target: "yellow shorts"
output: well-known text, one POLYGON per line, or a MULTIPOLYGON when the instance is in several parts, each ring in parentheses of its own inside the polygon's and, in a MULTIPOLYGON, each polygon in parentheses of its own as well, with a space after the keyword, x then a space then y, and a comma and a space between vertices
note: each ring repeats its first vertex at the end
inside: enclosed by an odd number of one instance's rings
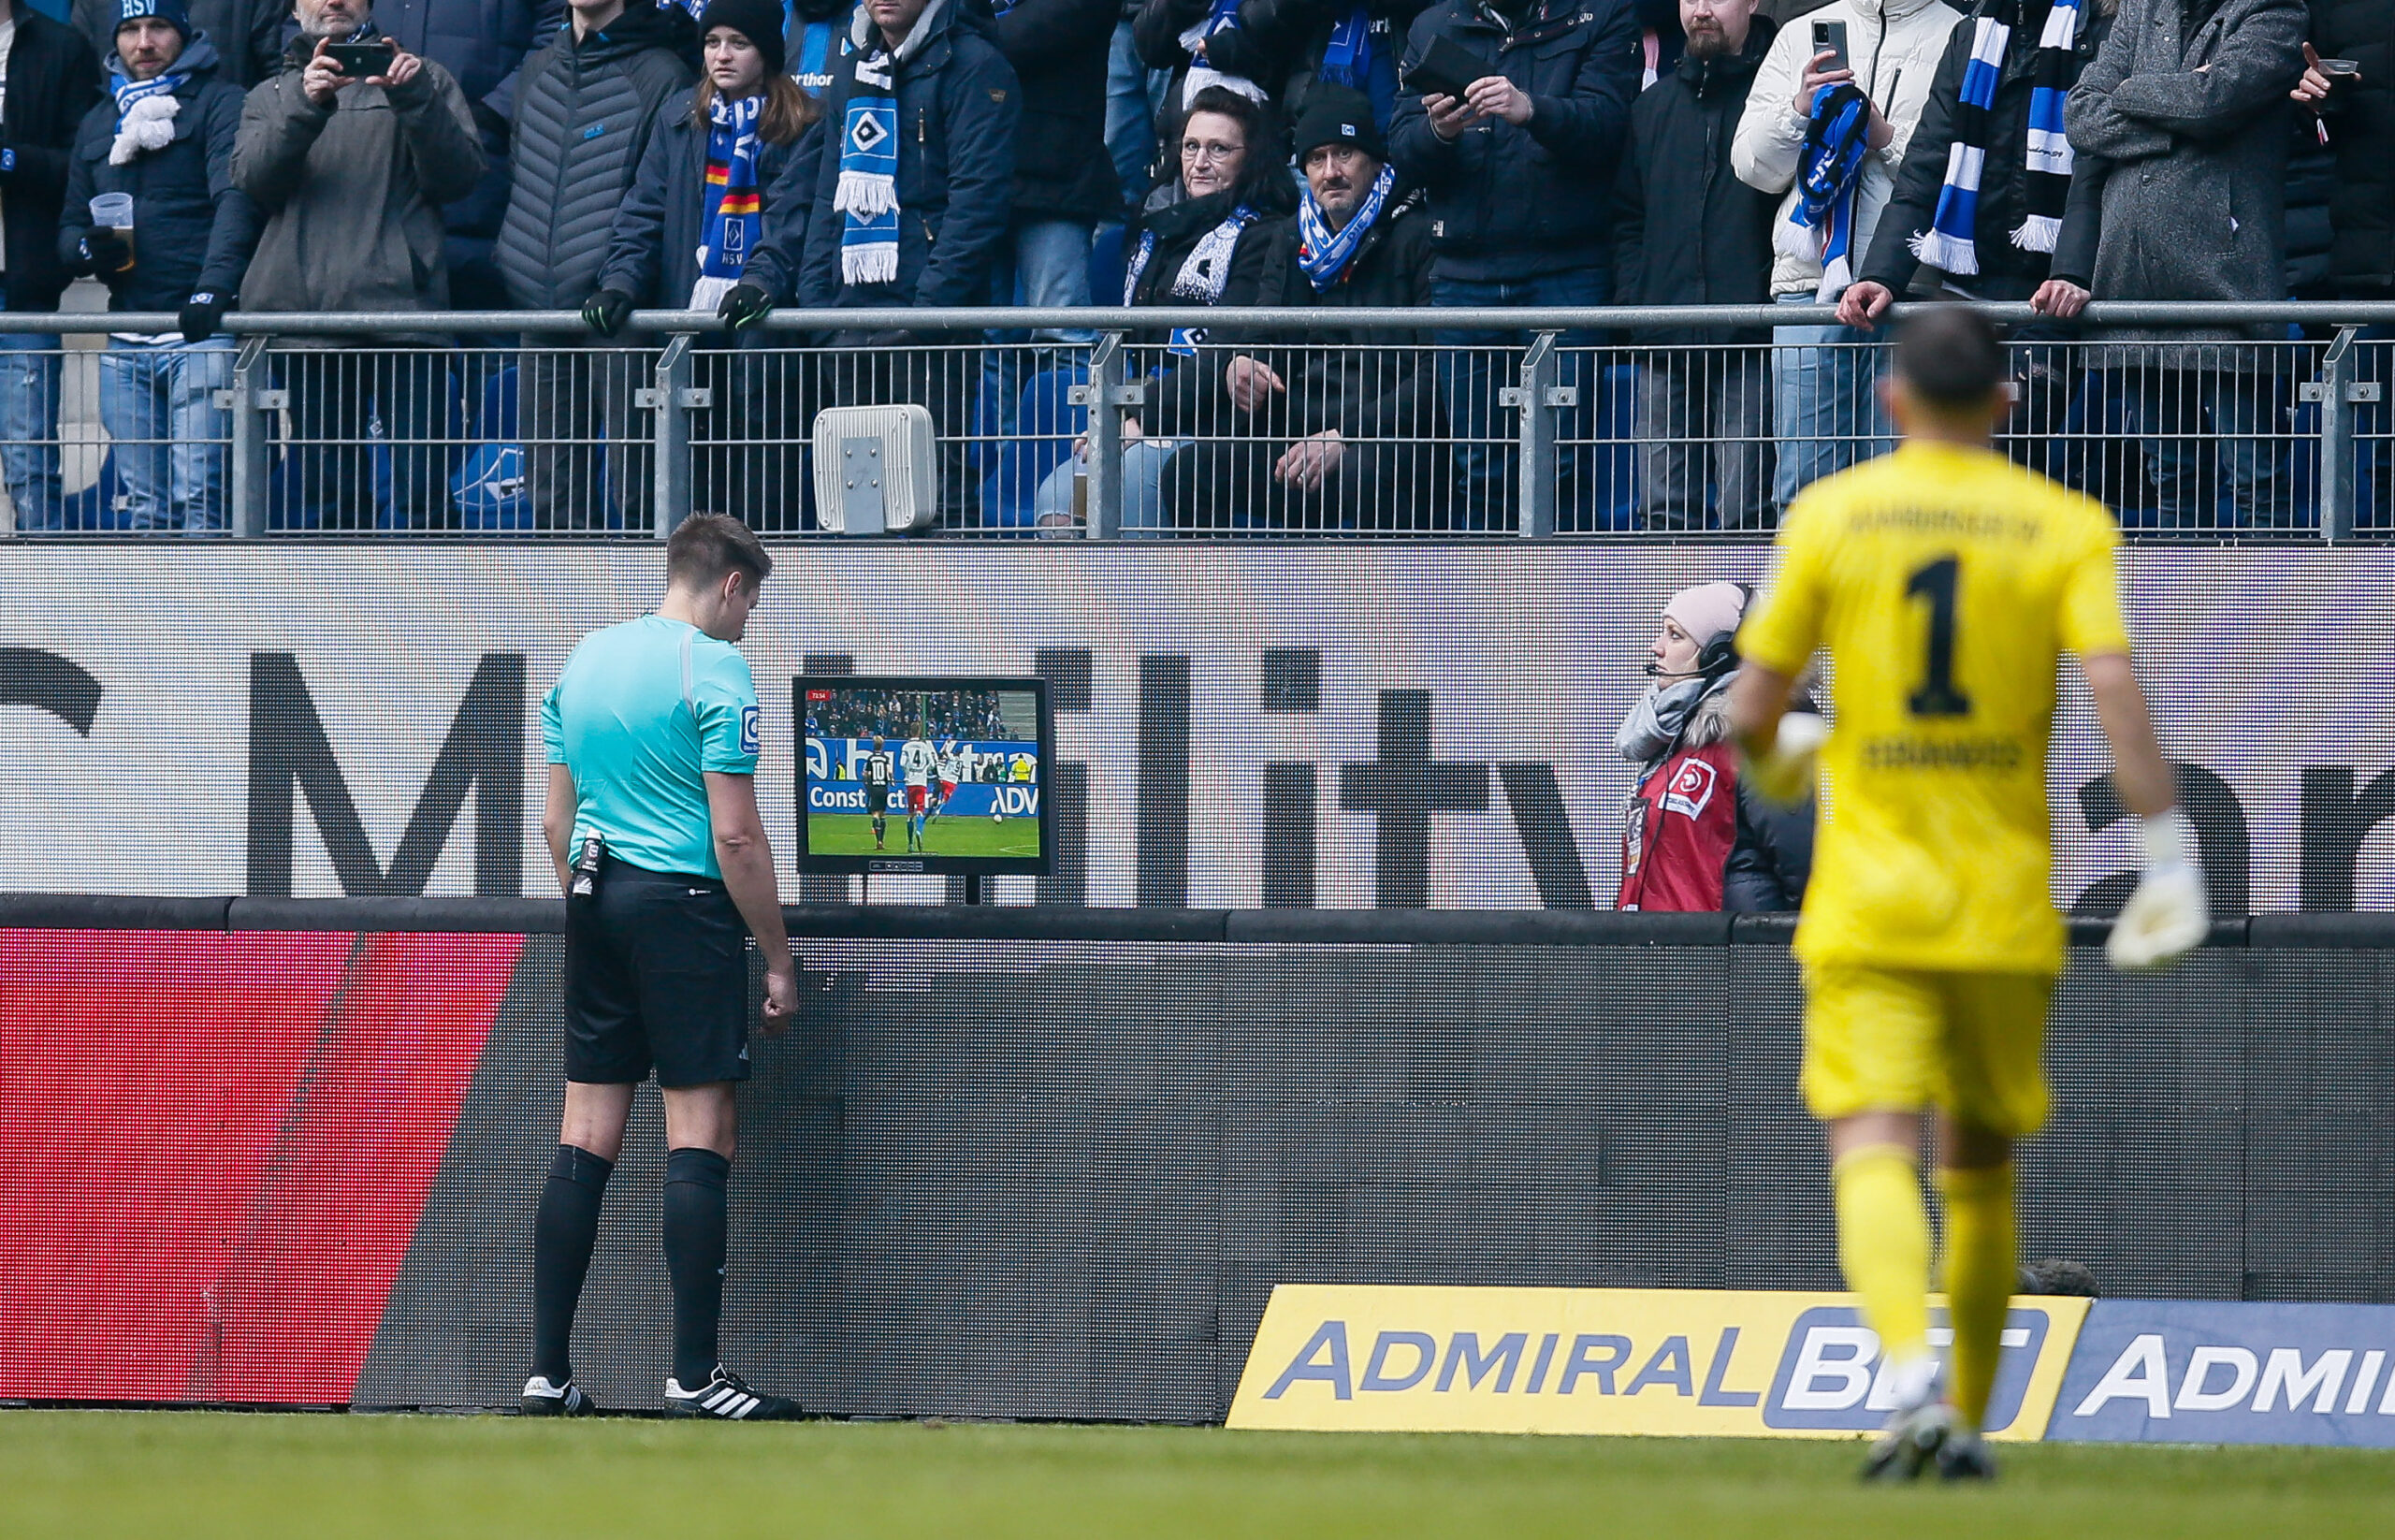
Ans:
POLYGON ((2043 1039, 2054 979, 2044 974, 1880 969, 1851 965, 1829 965, 1806 968, 1805 1053, 1800 1084, 1809 1111, 1823 1121, 1867 1111, 1938 1108, 1967 1122, 2015 1139, 2036 1132, 2047 1119, 2050 1098, 2042 1066, 2043 1039))

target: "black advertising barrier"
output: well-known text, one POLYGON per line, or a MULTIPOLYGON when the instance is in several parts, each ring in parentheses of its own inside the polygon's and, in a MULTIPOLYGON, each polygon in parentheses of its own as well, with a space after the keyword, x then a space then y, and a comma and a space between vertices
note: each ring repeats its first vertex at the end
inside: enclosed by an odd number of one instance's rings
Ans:
MULTIPOLYGON (((807 981, 799 1025, 754 1047, 738 1164, 726 1356, 744 1374, 834 1413, 1214 1421, 1223 1415, 1271 1285, 1285 1281, 1814 1289, 1836 1285, 1821 1140, 1795 1098, 1799 1003, 1784 919, 1547 912, 1135 910, 865 907, 790 910, 807 981)), ((2025 1253, 2076 1257, 2115 1295, 2153 1298, 2395 1300, 2390 1049, 2383 1010, 2395 916, 2286 914, 2221 923, 2207 948, 2166 974, 2125 980, 2100 964, 2101 925, 2080 925, 2049 1042, 2058 1113, 2023 1158, 2025 1253)), ((555 1138, 559 905, 537 900, 0 897, 0 931, 287 933, 295 945, 340 933, 486 935, 512 960, 459 1100, 396 1265, 341 1390, 288 1398, 381 1406, 506 1405, 526 1360, 530 1212, 555 1138)), ((654 1407, 665 1371, 667 1294, 655 1235, 662 1129, 646 1092, 609 1201, 577 1341, 577 1371, 605 1405, 654 1407)), ((52 1319, 79 1308, 36 1273, 18 1279, 52 1319)), ((195 1373, 156 1399, 236 1399, 195 1373)))

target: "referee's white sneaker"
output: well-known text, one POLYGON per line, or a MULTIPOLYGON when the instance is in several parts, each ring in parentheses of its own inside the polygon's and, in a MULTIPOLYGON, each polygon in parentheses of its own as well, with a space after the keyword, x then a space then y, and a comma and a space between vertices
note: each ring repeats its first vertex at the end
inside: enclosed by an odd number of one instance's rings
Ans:
POLYGON ((598 1415, 598 1409, 588 1395, 570 1380, 553 1382, 544 1376, 535 1375, 529 1378, 519 1400, 519 1411, 526 1416, 576 1417, 598 1415))
POLYGON ((706 1384, 688 1390, 670 1376, 665 1386, 665 1406, 668 1416, 751 1421, 793 1420, 806 1416, 798 1401, 757 1392, 718 1364, 706 1384))

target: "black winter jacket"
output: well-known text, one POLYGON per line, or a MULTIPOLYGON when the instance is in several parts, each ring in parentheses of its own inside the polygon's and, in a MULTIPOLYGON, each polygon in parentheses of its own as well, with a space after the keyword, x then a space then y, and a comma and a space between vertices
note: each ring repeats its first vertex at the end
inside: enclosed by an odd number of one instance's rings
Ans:
POLYGON ((1209 341, 1232 344, 1207 349, 1215 381, 1236 350, 1269 364, 1286 387, 1251 416, 1242 430, 1286 441, 1334 428, 1351 441, 1429 438, 1435 433, 1436 371, 1426 364, 1430 334, 1417 330, 1370 330, 1340 325, 1334 312, 1346 308, 1426 308, 1430 302, 1431 236, 1426 198, 1401 183, 1338 283, 1318 292, 1299 263, 1300 239, 1296 217, 1283 218, 1263 228, 1264 267, 1255 303, 1272 308, 1310 309, 1324 312, 1305 331, 1256 337, 1247 347, 1219 334, 1209 341))
POLYGON ((2311 42, 2320 57, 2352 59, 2359 65, 2359 78, 2339 82, 2322 107, 2338 177, 2329 208, 2333 232, 2329 278, 2338 290, 2353 297, 2385 298, 2395 284, 2395 7, 2381 0, 2311 0, 2311 42))
POLYGON ((85 39, 71 27, 21 6, 16 10, 16 31, 7 68, 5 106, 0 106, 0 149, 7 153, 0 167, 0 240, 5 240, 5 308, 17 311, 53 311, 69 279, 58 252, 58 231, 71 151, 82 119, 101 94, 96 63, 85 39))
MULTIPOLYGON (((996 246, 1011 225, 1016 138, 1023 95, 1013 71, 990 37, 987 18, 951 0, 934 0, 916 26, 930 29, 922 46, 896 68, 895 84, 900 147, 896 182, 900 225, 897 282, 889 285, 849 285, 841 275, 840 246, 846 220, 832 205, 839 176, 839 126, 845 123, 847 102, 857 93, 856 64, 867 21, 861 9, 824 101, 825 128, 818 154, 794 156, 783 180, 807 176, 813 185, 799 278, 800 301, 811 307, 946 307, 984 304, 996 246)), ((770 229, 752 263, 778 242, 770 229)))
POLYGON ((1734 844, 1724 867, 1723 908, 1727 913, 1791 912, 1800 909, 1811 865, 1816 809, 1812 798, 1793 806, 1776 806, 1756 796, 1742 777, 1736 786, 1734 844))
MULTIPOLYGON (((217 80, 243 89, 278 72, 285 28, 294 9, 288 0, 192 0, 187 11, 193 34, 206 36, 218 52, 217 80)), ((106 62, 115 51, 115 31, 120 22, 118 0, 73 0, 69 17, 93 49, 95 58, 106 62)))
POLYGON ((630 194, 661 102, 692 85, 694 25, 680 7, 645 1, 602 30, 576 40, 572 29, 562 29, 527 60, 518 85, 511 195, 495 254, 513 304, 534 310, 576 308, 596 289, 618 211, 630 194))
POLYGON ((89 228, 88 201, 98 193, 131 194, 136 211, 136 263, 127 272, 99 275, 109 290, 112 311, 176 312, 196 292, 210 292, 228 301, 237 292, 258 239, 263 218, 254 201, 232 182, 232 164, 241 119, 244 92, 217 75, 214 50, 203 41, 191 44, 174 68, 191 77, 174 95, 179 104, 171 142, 162 149, 138 153, 127 166, 109 164, 119 118, 113 100, 103 100, 84 117, 72 155, 57 245, 62 262, 73 263, 89 228))
POLYGON ((1117 18, 1117 0, 1017 0, 994 20, 993 36, 1021 82, 1022 120, 1017 138, 1014 209, 1027 217, 1094 222, 1119 218, 1123 195, 1104 142, 1109 55, 1117 18))
MULTIPOLYGON (((595 286, 627 293, 642 307, 679 309, 687 306, 699 276, 697 250, 704 237, 707 134, 692 123, 694 86, 673 94, 659 108, 631 190, 613 222, 610 247, 595 286)), ((806 208, 795 210, 796 225, 788 224, 792 212, 775 204, 774 193, 787 185, 784 174, 794 154, 820 133, 820 124, 811 126, 797 145, 762 144, 759 158, 759 182, 765 191, 762 211, 764 231, 783 231, 779 250, 794 250, 803 245, 806 208)), ((787 276, 779 267, 764 269, 753 254, 742 275, 780 300, 787 299, 787 276)))
MULTIPOLYGON (((2085 286, 2091 284, 2099 229, 2101 182, 2081 158, 2082 173, 2074 175, 2056 247, 2052 254, 2033 253, 2015 244, 2010 235, 2027 218, 2025 143, 2034 82, 2035 40, 2043 28, 2047 6, 2031 0, 2008 52, 1992 109, 1973 234, 1980 273, 1953 276, 1952 286, 1991 300, 2025 300, 2050 276, 2085 286)), ((1953 29, 1859 274, 1903 297, 1922 266, 1909 245, 1910 238, 1930 228, 1946 175, 1962 83, 1977 27, 1968 18, 1953 29)), ((2095 57, 2113 21, 2111 15, 2091 6, 2083 16, 2072 81, 2095 57)))
MULTIPOLYGON (((1731 165, 1730 148, 1756 71, 1777 31, 1772 22, 1758 15, 1740 53, 1706 62, 1683 53, 1675 69, 1640 95, 1633 106, 1615 196, 1616 300, 1632 305, 1760 304, 1769 302, 1773 225, 1778 198, 1743 183, 1731 165)), ((1662 332, 1647 340, 1665 344, 1718 340, 1720 333, 1662 332)), ((1748 341, 1764 340, 1759 332, 1728 339, 1748 341)))
POLYGON ((1409 71, 1436 36, 1445 36, 1532 97, 1534 111, 1526 128, 1485 119, 1449 144, 1433 134, 1420 96, 1401 90, 1389 139, 1393 164, 1430 194, 1432 238, 1442 276, 1471 280, 1510 280, 1611 264, 1610 212, 1621 146, 1644 66, 1640 25, 1627 0, 1528 0, 1523 19, 1509 25, 1485 0, 1441 0, 1414 22, 1404 61, 1409 71))
MULTIPOLYGON (((1334 32, 1354 7, 1354 0, 1243 0, 1239 12, 1241 26, 1275 57, 1285 61, 1287 71, 1279 98, 1291 123, 1301 115, 1334 32)), ((1428 5, 1428 0, 1365 0, 1372 49, 1388 51, 1393 65, 1402 55, 1411 25, 1428 5)))

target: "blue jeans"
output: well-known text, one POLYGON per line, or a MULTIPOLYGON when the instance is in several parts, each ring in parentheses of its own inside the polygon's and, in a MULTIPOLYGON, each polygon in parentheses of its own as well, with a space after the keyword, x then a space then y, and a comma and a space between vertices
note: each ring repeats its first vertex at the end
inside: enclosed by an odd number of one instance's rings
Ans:
POLYGON ((1164 73, 1149 71, 1139 58, 1134 38, 1134 22, 1121 21, 1113 33, 1110 50, 1104 136, 1109 156, 1113 163, 1126 199, 1137 201, 1146 191, 1148 174, 1159 149, 1155 122, 1159 104, 1155 77, 1164 73))
MULTIPOLYGON (((1119 532, 1126 536, 1152 534, 1165 526, 1161 486, 1167 462, 1181 445, 1175 441, 1157 442, 1145 439, 1124 443, 1122 457, 1122 501, 1119 532)), ((1068 518, 1073 513, 1074 482, 1086 466, 1070 455, 1041 482, 1033 500, 1036 518, 1068 518)))
MULTIPOLYGON (((1882 335, 1833 325, 1774 327, 1775 424, 1778 448, 1773 499, 1781 516, 1807 485, 1885 450, 1894 434, 1876 391, 1882 359, 1882 335)), ((1812 303, 1811 295, 1778 296, 1779 304, 1812 303)))
POLYGON ((0 467, 20 529, 56 529, 63 518, 61 469, 57 432, 61 338, 48 334, 0 334, 0 467))
POLYGON ((213 391, 230 386, 235 349, 231 337, 215 337, 202 342, 138 343, 113 338, 99 361, 99 411, 111 443, 124 528, 140 530, 166 529, 194 533, 222 530, 225 526, 225 491, 231 424, 229 413, 214 405, 213 391))
MULTIPOLYGON (((1093 226, 1072 220, 1021 219, 998 245, 992 269, 991 301, 994 305, 1038 308, 1084 308, 1092 302, 1088 269, 1093 226)), ((1094 333, 1079 329, 1045 328, 1031 334, 1032 341, 1084 345, 1094 341, 1094 333)), ((1009 334, 993 333, 994 340, 1009 334)))
MULTIPOLYGON (((1503 528, 1516 473, 1514 443, 1494 442, 1512 430, 1510 412, 1497 405, 1499 385, 1512 384, 1517 360, 1502 360, 1490 349, 1523 347, 1530 339, 1520 331, 1441 328, 1435 331, 1439 382, 1454 446, 1459 503, 1451 527, 1474 530, 1503 528)), ((1510 308, 1602 306, 1610 300, 1610 269, 1591 267, 1515 280, 1467 280, 1432 274, 1431 304, 1441 308, 1510 308)), ((1599 373, 1583 353, 1564 353, 1555 380, 1559 385, 1580 388, 1579 405, 1558 412, 1557 440, 1583 443, 1590 438, 1597 406, 1593 399, 1599 373)), ((1583 498, 1594 494, 1593 455, 1587 446, 1557 449, 1557 528, 1571 528, 1585 522, 1577 514, 1583 498)), ((1567 349, 1588 349, 1600 340, 1594 331, 1563 332, 1559 345, 1567 349)))
POLYGON ((2199 367, 2182 369, 2147 365, 2133 369, 2122 402, 2126 431, 2140 439, 2159 527, 2188 529, 2291 528, 2297 522, 2280 463, 2286 447, 2277 415, 2279 379, 2243 349, 2222 345, 2199 367))

